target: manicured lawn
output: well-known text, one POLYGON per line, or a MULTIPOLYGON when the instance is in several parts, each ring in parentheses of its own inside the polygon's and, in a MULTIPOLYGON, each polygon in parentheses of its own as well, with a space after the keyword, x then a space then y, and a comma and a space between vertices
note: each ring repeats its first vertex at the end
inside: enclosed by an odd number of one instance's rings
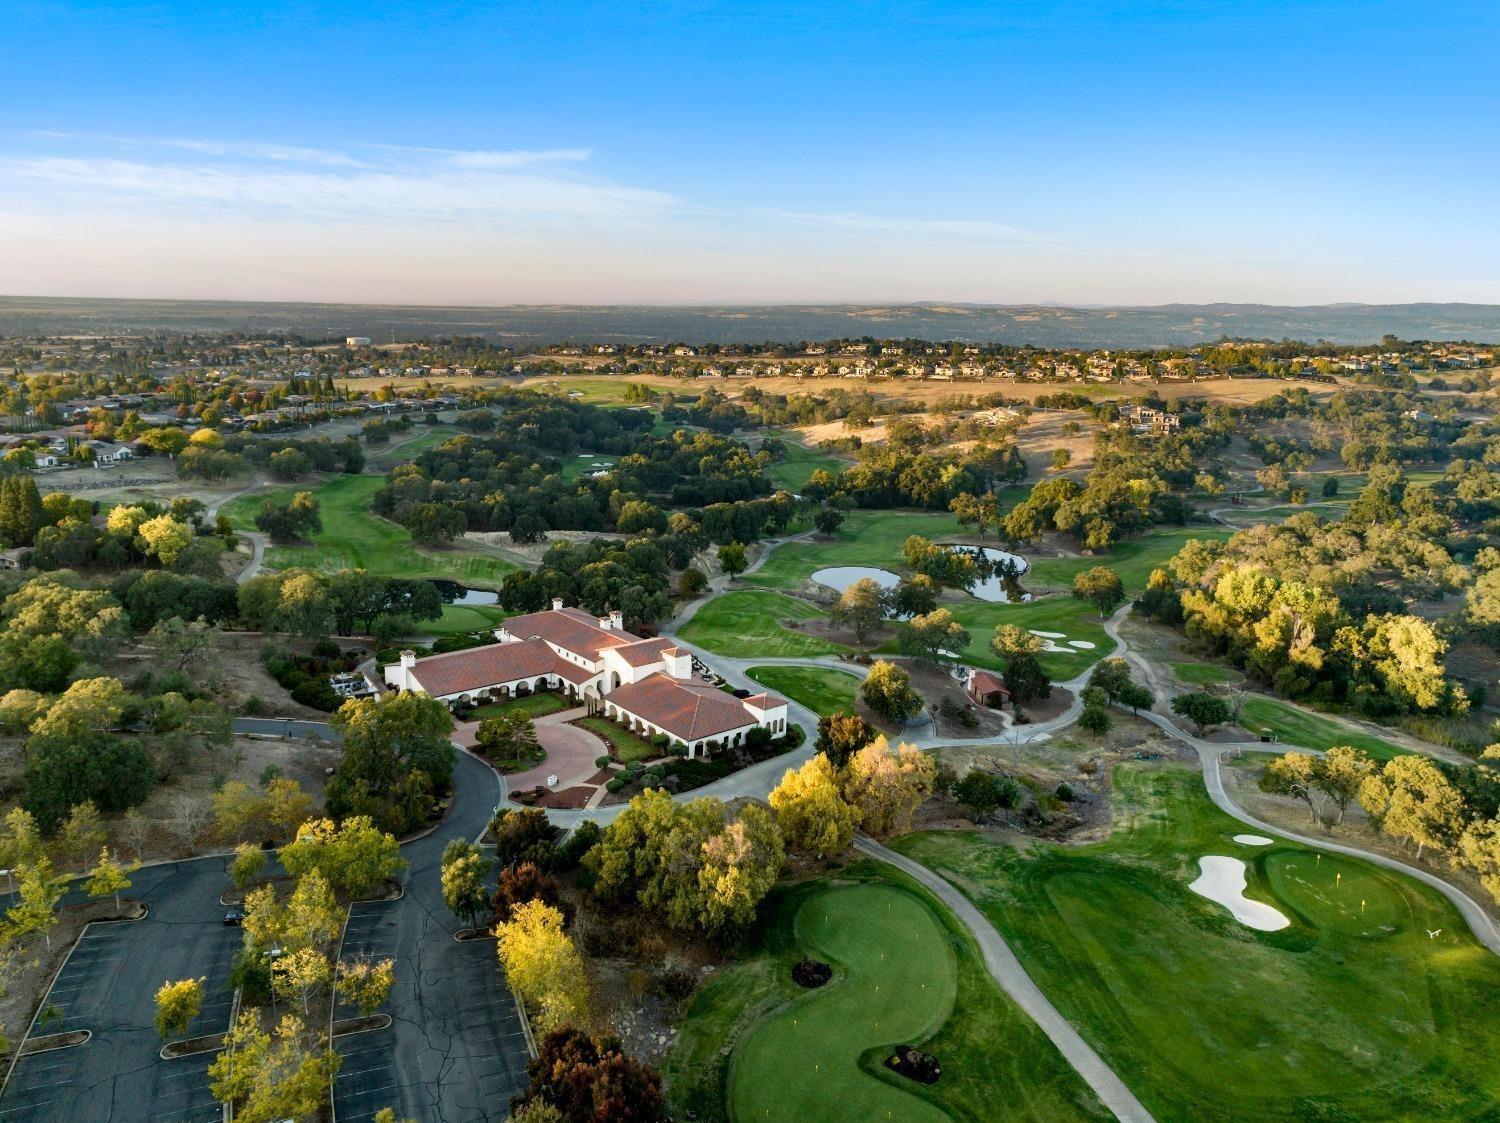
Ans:
POLYGON ((616 459, 612 456, 576 454, 563 459, 560 475, 563 480, 572 481, 595 471, 613 467, 616 459))
POLYGON ((369 510, 370 497, 383 485, 383 479, 372 475, 336 476, 325 482, 270 489, 237 499, 223 509, 237 529, 254 529, 254 517, 265 499, 284 501, 297 491, 313 490, 319 502, 323 527, 310 546, 273 546, 266 549, 266 565, 278 569, 301 567, 331 571, 346 568, 363 568, 379 575, 410 578, 442 578, 493 586, 516 567, 500 559, 458 546, 446 549, 417 547, 404 528, 376 517, 369 510))
POLYGON ((584 717, 573 723, 598 735, 611 746, 616 757, 626 763, 649 760, 664 756, 667 750, 658 748, 642 738, 612 722, 600 717, 584 717))
POLYGON ((856 676, 829 668, 815 667, 764 666, 749 669, 749 676, 769 689, 802 704, 821 716, 827 716, 839 712, 854 712, 856 695, 861 682, 856 676))
POLYGON ((1176 677, 1183 682, 1194 685, 1209 685, 1226 683, 1240 678, 1239 672, 1215 664, 1199 663, 1173 663, 1171 667, 1176 677))
POLYGON ((1329 718, 1304 712, 1270 698, 1252 696, 1244 698, 1239 725, 1254 733, 1267 728, 1290 747, 1323 750, 1339 745, 1347 745, 1364 750, 1377 760, 1386 760, 1397 755, 1408 755, 1415 751, 1367 734, 1329 718))
POLYGON ((1500 1019, 1495 1016, 1500 960, 1477 943, 1447 900, 1415 881, 1369 863, 1283 842, 1255 849, 1231 841, 1244 827, 1209 803, 1196 768, 1126 765, 1115 770, 1116 829, 1105 843, 1063 847, 1029 839, 1023 849, 975 832, 913 834, 897 842, 902 851, 937 870, 968 894, 1003 934, 1037 984, 1160 1120, 1459 1119, 1487 1118, 1500 1100, 1500 1019), (1279 909, 1292 925, 1272 934, 1242 926, 1222 907, 1187 890, 1206 854, 1238 857, 1247 863, 1248 896, 1279 909))
POLYGON ((683 638, 710 651, 727 656, 748 658, 760 656, 807 657, 839 652, 846 649, 816 636, 789 631, 780 624, 780 620, 807 620, 820 618, 824 615, 811 605, 787 596, 756 590, 738 590, 723 594, 707 602, 680 631, 683 638))
POLYGON ((786 450, 779 460, 767 469, 766 474, 777 487, 799 493, 813 473, 820 469, 836 475, 851 463, 823 450, 808 447, 783 434, 776 434, 785 442, 786 450))
POLYGON ((441 618, 437 620, 422 621, 418 622, 418 631, 436 636, 460 634, 492 629, 510 614, 497 605, 463 605, 451 604, 444 606, 441 618))
POLYGON ((1233 533, 1222 526, 1160 529, 1118 543, 1106 553, 1096 557, 1078 558, 1028 558, 1031 567, 1021 580, 1024 587, 1071 589, 1075 574, 1100 565, 1113 569, 1120 577, 1128 594, 1133 595, 1143 590, 1152 569, 1164 567, 1189 539, 1223 541, 1233 533))
POLYGON ((818 569, 841 565, 865 565, 883 567, 897 573, 905 568, 901 547, 908 536, 918 535, 934 539, 966 533, 952 515, 946 513, 903 511, 852 511, 831 541, 820 536, 816 542, 791 542, 778 547, 758 570, 743 579, 746 583, 781 589, 797 589, 818 569))
MULTIPOLYGON (((1069 649, 1062 652, 1045 652, 1038 656, 1044 668, 1054 680, 1061 681, 1077 676, 1098 660, 1107 656, 1114 646, 1104 631, 1097 610, 1072 596, 1059 594, 1020 604, 991 603, 971 600, 946 605, 971 633, 971 643, 961 655, 964 662, 977 667, 999 668, 1001 664, 989 647, 996 625, 1006 623, 1031 630, 1061 633, 1066 639, 1053 641, 1066 649, 1068 639, 1095 644, 1092 650, 1069 649)), ((893 641, 879 649, 885 653, 897 650, 893 641)))
POLYGON ((499 703, 486 704, 475 709, 467 720, 479 723, 490 718, 513 714, 532 719, 568 709, 573 704, 559 695, 544 692, 499 703))
POLYGON ((677 1041, 663 1068, 676 1117, 801 1122, 834 1118, 922 1123, 973 1119, 1072 1120, 1108 1117, 1035 1026, 991 983, 969 935, 921 887, 886 867, 862 861, 834 876, 779 889, 765 903, 745 957, 700 988, 691 1001, 677 1041), (933 1053, 944 1067, 941 1081, 930 1088, 896 1075, 882 1067, 889 1047, 911 1043, 933 1053), (834 981, 821 989, 803 990, 790 979, 790 967, 806 954, 834 965, 834 981))

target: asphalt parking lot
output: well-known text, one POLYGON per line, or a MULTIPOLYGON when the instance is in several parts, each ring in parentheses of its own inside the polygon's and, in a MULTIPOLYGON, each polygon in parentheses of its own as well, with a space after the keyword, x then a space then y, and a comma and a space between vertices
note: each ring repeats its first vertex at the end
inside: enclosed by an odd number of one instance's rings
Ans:
MULTIPOLYGON (((453 837, 474 839, 483 829, 498 797, 498 784, 488 767, 461 754, 455 772, 456 801, 447 821, 433 835, 402 848, 410 865, 404 877, 405 894, 400 901, 360 904, 352 908, 341 957, 349 960, 363 954, 395 959, 396 983, 384 1011, 394 1020, 387 1029, 340 1038, 334 1044, 345 1060, 334 1085, 336 1123, 365 1123, 381 1107, 394 1106, 397 1114, 431 1123, 485 1123, 507 1119, 510 1098, 524 1088, 530 1055, 516 1003, 499 970, 493 939, 456 942, 452 936, 461 926, 442 903, 439 876, 441 851, 453 837)), ((357 1011, 341 1008, 338 1017, 356 1016, 357 1011)))
POLYGON ((32 1036, 87 1029, 94 1035, 85 1045, 20 1058, 0 1100, 0 1123, 18 1120, 69 1123, 152 1120, 173 1123, 220 1120, 220 1111, 207 1087, 208 1056, 162 1061, 158 1054, 161 1043, 154 1029, 155 991, 165 979, 205 977, 204 1008, 189 1030, 192 1035, 226 1030, 232 998, 227 986, 232 961, 242 941, 239 929, 223 927, 218 895, 227 883, 222 862, 211 860, 150 867, 136 874, 132 895, 146 900, 150 911, 145 920, 91 925, 73 951, 42 1006, 59 1010, 60 1018, 39 1019, 32 1036))

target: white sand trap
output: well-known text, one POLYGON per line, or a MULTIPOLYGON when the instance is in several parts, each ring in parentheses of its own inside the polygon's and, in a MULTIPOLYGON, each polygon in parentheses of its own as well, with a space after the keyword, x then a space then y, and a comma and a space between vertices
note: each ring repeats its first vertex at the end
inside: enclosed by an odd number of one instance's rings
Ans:
POLYGON ((1068 640, 1068 645, 1076 649, 1085 650, 1095 650, 1096 644, 1088 641, 1068 640))
POLYGON ((1248 834, 1238 834, 1232 837, 1234 841, 1243 845, 1256 846, 1268 846, 1274 844, 1274 840, 1263 836, 1248 834))
POLYGON ((1046 639, 1066 639, 1065 634, 1047 631, 1034 630, 1030 630, 1030 634, 1046 639))
POLYGON ((1227 907, 1236 920, 1245 925, 1263 931, 1275 931, 1289 926, 1290 921, 1278 909, 1243 896, 1247 884, 1245 863, 1240 859, 1224 856, 1206 856, 1200 859, 1201 876, 1189 885, 1189 889, 1203 897, 1227 907))

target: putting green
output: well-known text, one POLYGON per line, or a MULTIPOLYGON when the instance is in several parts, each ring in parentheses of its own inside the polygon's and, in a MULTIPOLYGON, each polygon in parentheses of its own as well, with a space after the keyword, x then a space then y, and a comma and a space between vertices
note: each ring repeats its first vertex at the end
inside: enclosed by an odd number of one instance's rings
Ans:
POLYGON ((735 1120, 784 1120, 799 1123, 829 1118, 833 1108, 840 1119, 916 1123, 941 1123, 951 1117, 934 1105, 863 1070, 860 1059, 868 1051, 926 1039, 949 1018, 956 986, 956 959, 936 919, 919 900, 890 886, 867 885, 833 888, 808 900, 797 914, 794 931, 807 953, 835 965, 835 981, 793 1003, 757 1027, 737 1050, 730 1072, 730 1100, 735 1120))
POLYGON ((1001 931, 1037 984, 1160 1120, 1492 1119, 1500 1096, 1500 1023, 1494 996, 1500 992, 1500 960, 1478 944, 1449 901, 1417 881, 1369 863, 1278 840, 1272 846, 1248 847, 1232 841, 1245 828, 1209 803, 1196 768, 1127 765, 1115 770, 1115 830, 1104 843, 1066 847, 1033 842, 1023 851, 988 836, 956 831, 906 836, 895 845, 961 887, 1001 931), (1277 908, 1293 922, 1280 932, 1258 932, 1187 889, 1205 855, 1234 856, 1248 863, 1246 896, 1277 908))

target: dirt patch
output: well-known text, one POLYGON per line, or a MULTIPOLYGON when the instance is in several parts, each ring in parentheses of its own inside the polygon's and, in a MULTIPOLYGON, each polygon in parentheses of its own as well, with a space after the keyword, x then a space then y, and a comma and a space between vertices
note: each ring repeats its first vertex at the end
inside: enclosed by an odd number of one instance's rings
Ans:
MULTIPOLYGON (((227 680, 226 691, 231 706, 239 713, 249 716, 283 717, 326 722, 330 714, 298 703, 265 669, 261 661, 261 650, 269 643, 298 654, 310 654, 312 642, 281 637, 271 640, 257 633, 224 633, 219 639, 219 659, 227 680), (253 697, 259 704, 246 705, 253 697)), ((346 641, 340 645, 346 650, 358 650, 362 658, 374 656, 373 648, 346 641)))
POLYGON ((1021 705, 1020 709, 1029 723, 1041 722, 1051 720, 1063 714, 1073 702, 1073 694, 1067 689, 1054 683, 1048 697, 1044 699, 1034 699, 1021 705))
POLYGON ((908 671, 912 686, 921 694, 934 721, 937 735, 961 738, 977 738, 998 736, 1006 730, 1006 721, 999 713, 973 702, 960 682, 956 681, 948 668, 912 660, 899 660, 900 664, 908 671), (963 717, 944 715, 942 706, 946 699, 959 708, 963 717))
POLYGON ((534 800, 529 800, 527 805, 555 809, 582 809, 598 790, 597 785, 579 785, 558 791, 550 792, 534 800))
POLYGON ((575 542, 588 542, 598 538, 618 541, 626 539, 627 535, 610 532, 548 530, 545 541, 523 545, 513 543, 508 532, 466 532, 460 540, 468 544, 476 544, 492 550, 498 555, 512 562, 533 568, 540 564, 542 557, 550 546, 560 541, 575 542))

